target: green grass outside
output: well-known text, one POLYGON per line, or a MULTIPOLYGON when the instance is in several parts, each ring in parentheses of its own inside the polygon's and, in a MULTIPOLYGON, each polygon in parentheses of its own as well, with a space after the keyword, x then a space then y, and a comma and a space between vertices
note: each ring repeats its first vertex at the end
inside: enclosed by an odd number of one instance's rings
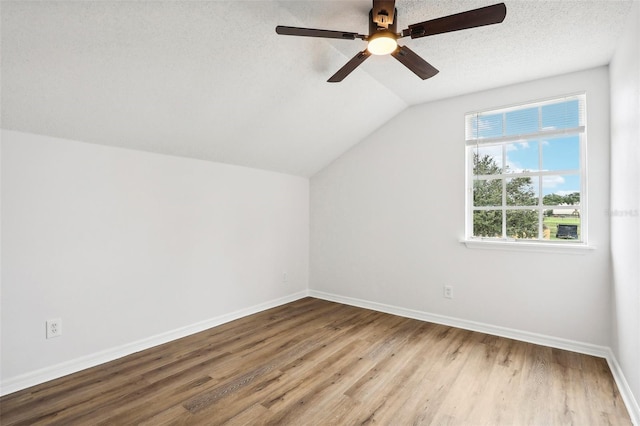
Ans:
POLYGON ((550 232, 550 240, 563 240, 556 238, 557 228, 559 224, 578 225, 578 235, 580 240, 580 218, 575 216, 563 217, 550 217, 544 216, 543 220, 543 224, 549 228, 550 232))

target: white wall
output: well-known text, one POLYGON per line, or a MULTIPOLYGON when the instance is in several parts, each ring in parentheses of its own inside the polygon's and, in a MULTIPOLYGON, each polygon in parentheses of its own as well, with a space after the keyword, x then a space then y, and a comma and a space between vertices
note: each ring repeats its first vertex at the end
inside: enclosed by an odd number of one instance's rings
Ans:
POLYGON ((612 348, 635 399, 635 409, 640 423, 640 326, 640 40, 640 2, 635 2, 633 12, 630 14, 626 32, 620 43, 610 66, 611 94, 611 241, 613 275, 613 337, 612 348))
POLYGON ((126 150, 9 131, 2 131, 2 224, 1 376, 3 385, 37 372, 106 352, 117 353, 117 349, 138 341, 306 292, 308 281, 308 179, 247 168, 126 150), (62 318, 63 336, 45 340, 45 319, 62 318), (289 275, 283 283, 283 271, 289 275))
POLYGON ((609 96, 607 67, 585 71, 416 106, 403 112, 311 179, 311 215, 310 290, 315 291, 532 333, 594 345, 609 345, 610 321, 610 259, 608 219, 605 212, 609 201, 609 96), (464 116, 466 112, 580 92, 587 91, 588 116, 589 240, 596 249, 581 255, 469 249, 459 242, 464 236, 465 182, 464 116), (454 299, 443 299, 443 284, 454 286, 454 299))

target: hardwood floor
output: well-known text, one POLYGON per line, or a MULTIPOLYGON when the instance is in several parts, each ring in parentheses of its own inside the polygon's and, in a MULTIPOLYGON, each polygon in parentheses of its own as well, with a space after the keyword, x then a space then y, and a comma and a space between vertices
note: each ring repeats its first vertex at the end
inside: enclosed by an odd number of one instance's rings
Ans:
POLYGON ((157 347, 0 398, 0 424, 5 425, 73 425, 256 424, 329 425, 378 424, 401 425, 628 425, 632 424, 605 360, 598 358, 314 299, 306 298, 157 347))

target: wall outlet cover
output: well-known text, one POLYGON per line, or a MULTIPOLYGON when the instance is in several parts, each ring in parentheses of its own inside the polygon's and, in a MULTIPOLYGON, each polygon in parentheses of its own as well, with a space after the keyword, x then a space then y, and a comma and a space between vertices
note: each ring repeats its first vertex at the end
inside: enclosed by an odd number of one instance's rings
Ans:
POLYGON ((62 319, 59 318, 55 319, 51 319, 46 321, 46 338, 49 339, 53 338, 58 337, 62 334, 62 325, 61 320, 62 319))

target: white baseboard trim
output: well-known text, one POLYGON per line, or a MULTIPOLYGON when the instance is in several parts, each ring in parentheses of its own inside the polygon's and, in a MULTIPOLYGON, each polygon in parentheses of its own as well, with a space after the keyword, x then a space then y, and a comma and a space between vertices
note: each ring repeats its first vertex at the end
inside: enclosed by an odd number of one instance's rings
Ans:
POLYGON ((308 296, 308 290, 299 292, 223 315, 143 339, 117 347, 109 349, 21 375, 5 380, 0 384, 0 396, 5 395, 58 378, 89 368, 150 348, 184 337, 206 330, 213 327, 297 300, 308 296))
POLYGON ((631 418, 632 423, 636 426, 640 426, 640 403, 635 399, 633 394, 618 362, 612 350, 610 349, 606 358, 611 371, 619 391, 631 418))
POLYGON ((400 316, 454 327, 498 336, 565 350, 606 358, 610 351, 608 347, 595 345, 524 331, 467 320, 420 311, 374 302, 311 290, 308 295, 318 298, 396 315, 400 316))
POLYGON ((534 333, 482 323, 409 309, 380 303, 313 290, 309 290, 309 296, 321 299, 405 317, 498 336, 554 348, 600 357, 606 359, 618 388, 634 426, 640 426, 640 408, 610 347, 596 345, 534 333))

